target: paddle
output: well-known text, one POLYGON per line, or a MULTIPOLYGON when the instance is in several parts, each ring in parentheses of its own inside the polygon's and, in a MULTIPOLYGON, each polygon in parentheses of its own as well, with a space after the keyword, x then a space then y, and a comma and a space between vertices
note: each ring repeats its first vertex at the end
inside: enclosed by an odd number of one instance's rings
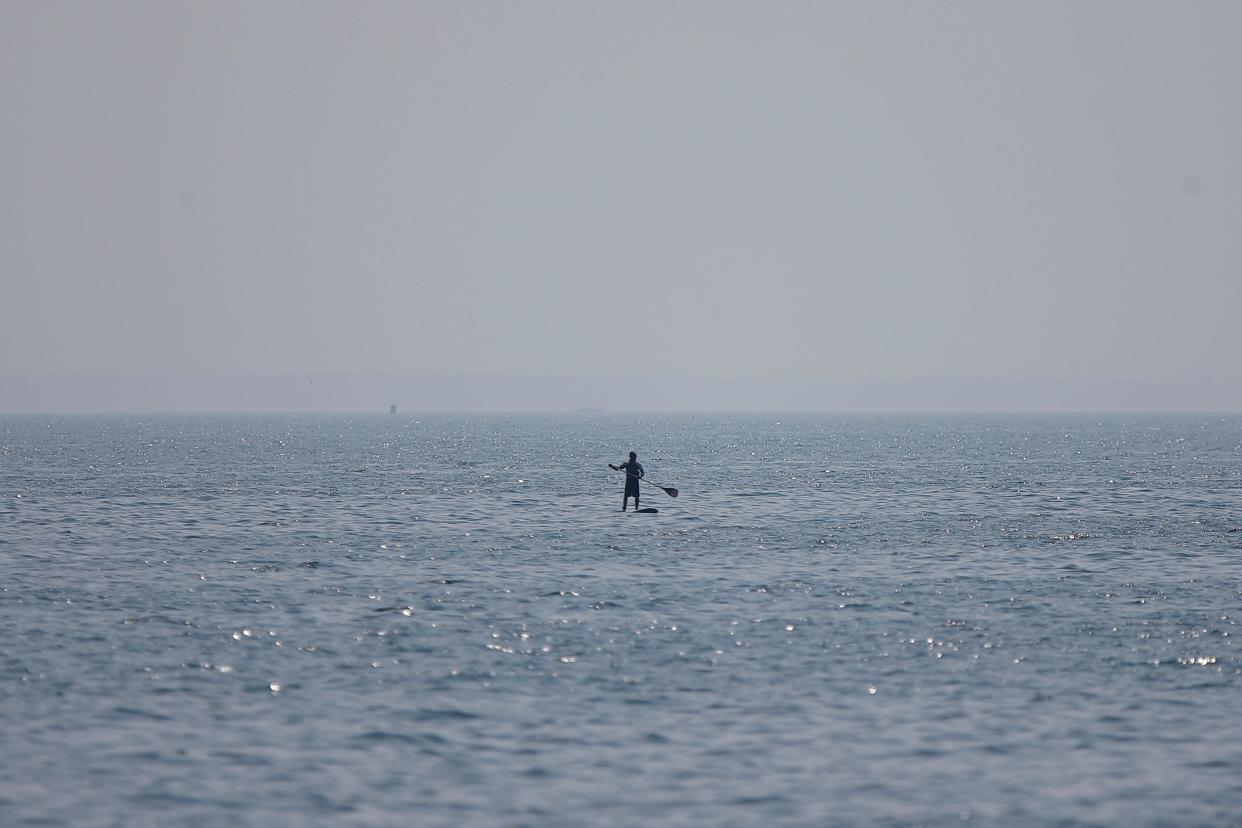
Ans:
MULTIPOLYGON (((661 486, 636 475, 631 472, 625 471, 625 475, 634 477, 639 480, 662 490, 671 497, 675 498, 679 496, 679 491, 675 488, 661 486)), ((615 465, 609 464, 609 468, 615 471, 624 471, 615 465)))

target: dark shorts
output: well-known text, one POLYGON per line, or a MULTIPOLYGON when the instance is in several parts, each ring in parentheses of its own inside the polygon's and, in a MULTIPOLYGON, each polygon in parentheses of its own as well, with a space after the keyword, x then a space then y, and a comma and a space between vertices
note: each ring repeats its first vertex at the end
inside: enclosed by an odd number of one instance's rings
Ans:
POLYGON ((625 486, 624 497, 639 497, 639 482, 637 478, 627 477, 625 486))

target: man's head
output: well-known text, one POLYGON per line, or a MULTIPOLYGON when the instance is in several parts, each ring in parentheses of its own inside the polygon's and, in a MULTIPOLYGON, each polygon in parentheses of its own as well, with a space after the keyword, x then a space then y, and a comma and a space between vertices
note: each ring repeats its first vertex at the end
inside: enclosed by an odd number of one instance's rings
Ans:
POLYGON ((630 461, 634 461, 638 458, 636 452, 632 451, 629 453, 629 457, 630 461))

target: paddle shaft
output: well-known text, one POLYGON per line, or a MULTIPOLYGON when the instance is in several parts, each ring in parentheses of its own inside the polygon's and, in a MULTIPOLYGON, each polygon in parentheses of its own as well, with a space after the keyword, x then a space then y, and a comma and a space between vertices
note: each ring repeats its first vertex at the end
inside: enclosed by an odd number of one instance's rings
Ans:
MULTIPOLYGON (((645 478, 628 471, 623 472, 628 476, 633 477, 639 480, 662 490, 671 497, 678 497, 678 490, 675 488, 661 486, 645 479, 645 478)), ((616 471, 623 471, 622 469, 609 465, 616 471)))

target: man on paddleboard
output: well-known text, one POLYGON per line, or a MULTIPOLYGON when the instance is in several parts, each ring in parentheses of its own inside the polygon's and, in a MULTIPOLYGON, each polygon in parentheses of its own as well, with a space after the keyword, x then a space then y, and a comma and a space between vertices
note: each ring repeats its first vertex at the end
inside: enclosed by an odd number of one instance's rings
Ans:
POLYGON ((618 466, 609 464, 610 468, 617 471, 622 471, 626 473, 626 479, 623 497, 623 505, 622 512, 626 511, 628 498, 634 497, 635 509, 638 510, 640 493, 639 488, 639 479, 645 475, 643 468, 638 462, 636 452, 632 451, 629 454, 629 461, 618 466))

